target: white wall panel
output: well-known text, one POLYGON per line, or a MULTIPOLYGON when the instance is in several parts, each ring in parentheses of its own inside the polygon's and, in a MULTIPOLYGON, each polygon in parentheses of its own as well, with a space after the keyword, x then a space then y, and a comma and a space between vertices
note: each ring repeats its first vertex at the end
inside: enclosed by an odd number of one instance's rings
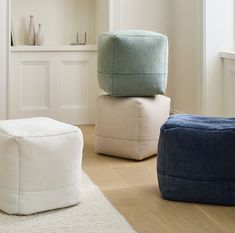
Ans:
POLYGON ((224 107, 224 99, 223 86, 224 82, 223 77, 223 63, 220 57, 220 52, 225 50, 232 51, 234 50, 234 31, 235 27, 234 23, 235 19, 234 12, 235 7, 234 4, 234 0, 204 0, 205 2, 204 8, 205 8, 204 22, 205 32, 205 42, 204 40, 205 45, 204 49, 205 57, 205 77, 204 81, 205 95, 204 100, 205 110, 205 114, 210 115, 222 116, 224 107))
POLYGON ((89 88, 88 84, 89 80, 88 71, 88 61, 64 61, 63 63, 62 61, 61 72, 61 106, 63 109, 84 107, 88 107, 88 100, 89 88))
POLYGON ((49 105, 49 66, 48 62, 40 62, 24 61, 19 63, 19 81, 16 76, 13 82, 19 82, 18 88, 14 91, 19 92, 20 109, 29 109, 33 110, 40 109, 48 109, 49 105))

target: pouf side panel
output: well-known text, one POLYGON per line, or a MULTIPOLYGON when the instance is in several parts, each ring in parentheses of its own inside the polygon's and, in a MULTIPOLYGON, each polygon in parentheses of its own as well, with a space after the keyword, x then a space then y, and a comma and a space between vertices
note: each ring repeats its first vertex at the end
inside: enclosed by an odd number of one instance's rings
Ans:
POLYGON ((165 91, 166 86, 167 74, 134 74, 130 75, 126 74, 120 75, 122 74, 115 74, 112 85, 113 85, 112 90, 112 96, 121 97, 128 97, 134 96, 132 97, 149 96, 154 96, 159 94, 163 94, 165 91))
POLYGON ((152 98, 140 98, 140 127, 139 131, 141 132, 139 136, 140 141, 141 140, 156 140, 156 142, 158 142, 160 133, 160 130, 161 126, 165 123, 169 116, 170 110, 170 102, 171 102, 170 98, 165 96, 159 95, 158 95, 152 98))
POLYGON ((80 132, 78 131, 74 133, 62 135, 52 137, 30 138, 23 138, 19 141, 20 145, 20 157, 21 155, 20 166, 21 171, 20 174, 20 185, 21 191, 37 191, 51 189, 59 189, 67 186, 72 185, 78 182, 81 166, 82 156, 83 140, 80 132))
POLYGON ((16 138, 10 136, 0 132, 0 209, 5 212, 9 214, 11 214, 16 212, 18 207, 19 187, 19 163, 18 144, 16 138))
POLYGON ((98 77, 98 82, 101 89, 111 95, 114 96, 113 91, 113 74, 98 73, 97 75, 98 77))
POLYGON ((136 140, 125 140, 109 138, 108 137, 96 136, 95 141, 95 145, 96 145, 95 149, 96 153, 100 154, 109 155, 122 158, 137 159, 138 161, 138 141, 136 140))
POLYGON ((233 179, 235 180, 235 168, 234 170, 235 160, 234 152, 235 150, 235 131, 228 130, 224 131, 209 131, 205 130, 184 128, 180 128, 165 129, 165 155, 168 161, 167 166, 167 175, 179 177, 187 177, 188 179, 192 179, 210 181, 225 181, 233 179), (222 142, 224 146, 220 146, 222 142))
POLYGON ((98 68, 98 73, 105 74, 113 74, 114 72, 114 68, 113 70, 114 64, 114 38, 112 37, 100 35, 98 42, 98 65, 97 70, 98 68))
POLYGON ((64 188, 48 190, 43 191, 31 192, 21 192, 20 197, 20 204, 18 212, 15 214, 27 215, 48 210, 50 210, 62 208, 74 205, 80 203, 81 197, 80 192, 81 186, 81 182, 79 181, 78 183, 68 186, 64 188))
POLYGON ((160 135, 158 143, 157 166, 157 175, 158 183, 161 194, 164 193, 165 193, 165 188, 167 184, 166 183, 166 175, 165 177, 166 171, 167 156, 165 153, 165 147, 164 130, 165 124, 161 127, 160 131, 160 135), (158 175, 160 174, 165 174, 163 175, 158 175))
POLYGON ((117 139, 134 140, 138 140, 138 128, 139 112, 138 103, 134 99, 128 98, 115 98, 108 95, 104 95, 97 97, 96 104, 96 136, 100 136, 105 137, 117 139))
POLYGON ((109 96, 99 96, 97 99, 96 135, 96 144, 95 142, 96 152, 98 153, 140 160, 150 156, 156 154, 157 150, 157 145, 159 134, 159 128, 167 118, 169 114, 170 104, 170 99, 167 97, 159 95, 151 98, 116 98, 109 96))
POLYGON ((18 211, 18 205, 19 193, 17 189, 17 191, 6 189, 0 189, 0 210, 8 214, 16 214, 18 211))
POLYGON ((106 95, 97 97, 96 105, 96 134, 95 149, 96 153, 111 155, 125 158, 130 157, 132 158, 138 151, 138 135, 139 115, 139 111, 138 104, 135 100, 128 98, 116 98, 106 95))
POLYGON ((80 196, 79 191, 80 187, 81 165, 82 158, 83 138, 80 130, 69 134, 46 137, 34 138, 23 138, 19 140, 20 148, 20 196, 20 200, 18 214, 28 214, 61 207, 77 203, 80 201, 80 196), (46 203, 50 196, 51 198, 47 205, 42 203, 46 203), (35 204, 35 205, 30 204, 33 199, 35 204), (63 195, 67 193, 67 197, 63 195))
POLYGON ((156 140, 127 140, 115 139, 106 137, 96 136, 95 142, 96 144, 96 153, 118 157, 136 160, 142 160, 146 158, 156 154, 156 140))
POLYGON ((167 67, 168 63, 167 56, 168 48, 167 50, 168 45, 168 41, 166 36, 155 37, 141 36, 116 36, 114 43, 114 62, 115 60, 114 67, 114 73, 118 75, 119 74, 167 74, 167 67))
POLYGON ((234 190, 235 182, 233 181, 227 181, 216 182, 192 180, 184 179, 167 175, 160 172, 158 172, 159 185, 162 197, 168 200, 180 201, 189 202, 201 203, 212 204, 231 205, 235 205, 235 188, 234 190))
POLYGON ((169 116, 170 110, 170 98, 160 95, 158 95, 152 98, 141 98, 140 101, 140 113, 139 136, 140 145, 139 149, 141 154, 152 155, 157 154, 158 144, 161 126, 163 125, 169 116))
POLYGON ((139 156, 138 154, 138 160, 142 160, 151 156, 156 156, 157 152, 157 148, 156 144, 158 140, 156 139, 152 139, 154 140, 139 140, 138 152, 139 156))

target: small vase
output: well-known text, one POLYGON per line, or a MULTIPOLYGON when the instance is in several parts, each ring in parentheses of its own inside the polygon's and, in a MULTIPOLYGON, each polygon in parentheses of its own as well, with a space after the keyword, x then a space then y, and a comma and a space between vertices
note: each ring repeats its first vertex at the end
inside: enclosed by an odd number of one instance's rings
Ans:
POLYGON ((43 33, 41 24, 39 24, 38 33, 37 31, 36 38, 36 45, 39 45, 40 46, 44 44, 44 34, 43 33))
POLYGON ((35 45, 35 31, 34 20, 34 16, 30 16, 30 20, 28 34, 27 44, 30 45, 35 45))

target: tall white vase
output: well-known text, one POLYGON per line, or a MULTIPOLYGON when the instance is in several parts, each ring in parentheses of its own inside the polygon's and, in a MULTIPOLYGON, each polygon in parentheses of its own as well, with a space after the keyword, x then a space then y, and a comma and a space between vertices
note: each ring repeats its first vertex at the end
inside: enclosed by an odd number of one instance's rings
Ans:
POLYGON ((34 16, 31 15, 30 18, 29 28, 28 33, 28 37, 27 44, 30 45, 35 45, 35 33, 36 35, 35 31, 34 20, 34 16))
POLYGON ((44 44, 44 34, 42 30, 42 26, 43 25, 39 24, 38 31, 36 35, 36 39, 35 42, 36 40, 36 45, 39 45, 40 46, 44 44))

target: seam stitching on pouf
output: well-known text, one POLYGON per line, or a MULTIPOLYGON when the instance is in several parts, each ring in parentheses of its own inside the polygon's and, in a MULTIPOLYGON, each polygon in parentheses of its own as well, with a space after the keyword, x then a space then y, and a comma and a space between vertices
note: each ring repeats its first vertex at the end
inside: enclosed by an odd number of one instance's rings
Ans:
POLYGON ((160 174, 165 176, 179 179, 191 181, 202 182, 213 182, 211 183, 220 182, 232 182, 234 181, 235 183, 235 179, 229 179, 231 180, 223 179, 225 180, 221 179, 213 180, 208 180, 204 179, 206 180, 194 179, 190 178, 190 179, 183 177, 171 175, 167 174, 163 172, 158 169, 158 173, 160 173, 160 174))
POLYGON ((17 139, 17 140, 28 139, 34 139, 41 138, 54 137, 58 137, 67 135, 71 134, 75 134, 79 131, 77 130, 78 131, 73 131, 65 133, 59 134, 49 135, 33 136, 24 136, 18 137, 20 136, 9 135, 11 136, 17 139))

